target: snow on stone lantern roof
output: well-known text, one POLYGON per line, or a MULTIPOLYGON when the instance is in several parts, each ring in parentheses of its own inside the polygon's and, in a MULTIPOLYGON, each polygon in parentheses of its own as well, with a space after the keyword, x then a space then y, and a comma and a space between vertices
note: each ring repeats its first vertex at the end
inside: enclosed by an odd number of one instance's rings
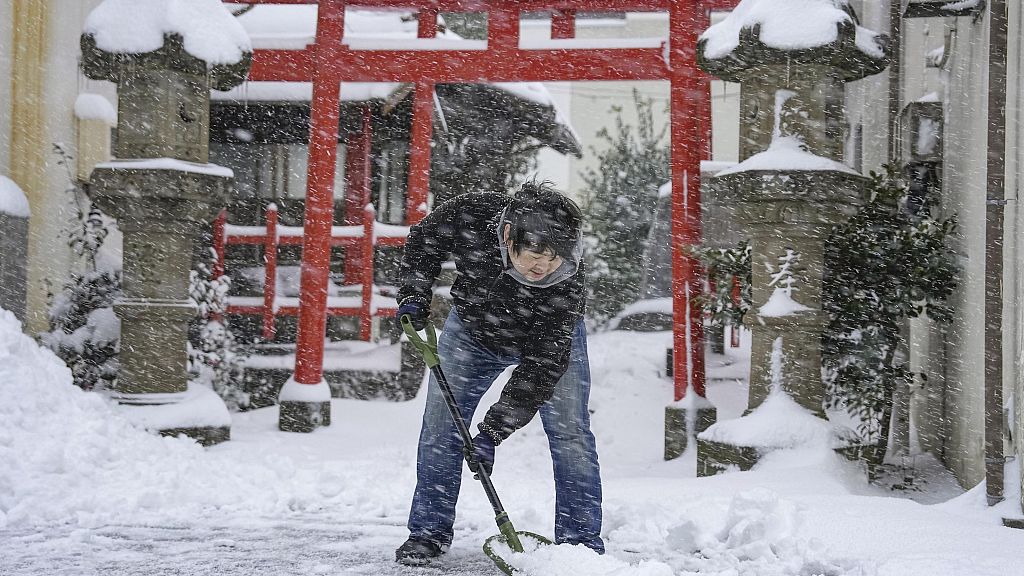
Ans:
POLYGON ((699 38, 698 57, 702 68, 721 79, 735 82, 747 70, 767 63, 791 61, 831 65, 839 69, 844 80, 856 80, 882 71, 888 64, 888 37, 860 26, 848 0, 741 0, 734 10, 722 21, 709 27, 699 38))
POLYGON ((82 68, 88 78, 118 82, 122 80, 121 69, 128 65, 156 68, 166 67, 184 72, 207 75, 212 89, 226 90, 242 82, 248 74, 252 56, 252 44, 247 34, 231 12, 218 0, 103 0, 86 18, 81 38, 82 68))
POLYGON ((88 15, 82 33, 95 37, 96 48, 106 52, 121 54, 139 54, 158 50, 164 46, 166 35, 175 34, 181 36, 185 52, 211 65, 239 64, 252 49, 251 42, 243 27, 219 0, 105 0, 88 15))

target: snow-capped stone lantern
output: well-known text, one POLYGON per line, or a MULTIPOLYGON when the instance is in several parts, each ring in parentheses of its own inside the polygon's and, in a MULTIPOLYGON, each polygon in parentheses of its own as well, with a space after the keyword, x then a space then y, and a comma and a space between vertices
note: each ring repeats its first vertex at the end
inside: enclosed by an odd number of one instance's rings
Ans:
POLYGON ((763 451, 819 440, 841 447, 846 435, 824 419, 820 339, 827 319, 821 307, 824 244, 832 228, 849 217, 857 205, 866 179, 842 163, 848 130, 845 115, 845 83, 884 71, 888 63, 888 38, 858 26, 856 15, 844 0, 743 0, 727 18, 704 32, 698 46, 698 63, 708 73, 741 86, 740 164, 715 176, 717 189, 727 191, 752 244, 752 305, 747 322, 753 333, 748 413, 739 419, 718 422, 698 437, 698 473, 711 474, 730 466, 749 469, 763 451))
POLYGON ((207 445, 229 439, 230 417, 222 400, 210 389, 187 381, 187 328, 197 311, 188 294, 194 242, 232 193, 233 172, 208 163, 209 90, 227 90, 243 82, 248 73, 252 52, 248 36, 228 10, 218 0, 105 0, 88 15, 81 38, 82 65, 85 76, 118 84, 118 120, 114 161, 97 165, 90 177, 89 196, 106 213, 116 218, 124 235, 123 296, 113 306, 121 322, 120 369, 113 394, 128 414, 149 428, 170 435, 184 433, 207 445))

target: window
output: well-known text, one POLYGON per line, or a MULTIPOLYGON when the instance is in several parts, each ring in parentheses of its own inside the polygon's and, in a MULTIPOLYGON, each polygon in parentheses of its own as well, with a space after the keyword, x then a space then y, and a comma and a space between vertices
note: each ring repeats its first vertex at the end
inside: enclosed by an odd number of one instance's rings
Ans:
POLYGON ((384 223, 395 224, 403 224, 405 219, 405 192, 407 184, 408 164, 408 143, 397 141, 391 141, 384 145, 379 158, 379 179, 376 193, 375 204, 377 211, 377 220, 384 223))

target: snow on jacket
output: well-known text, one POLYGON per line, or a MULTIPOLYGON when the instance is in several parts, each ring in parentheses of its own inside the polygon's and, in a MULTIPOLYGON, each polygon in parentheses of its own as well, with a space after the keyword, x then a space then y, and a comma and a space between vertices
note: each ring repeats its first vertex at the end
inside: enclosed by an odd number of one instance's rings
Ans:
POLYGON ((450 253, 454 258, 457 274, 451 290, 454 310, 472 337, 481 345, 499 354, 518 357, 520 361, 497 401, 488 411, 480 427, 500 442, 530 421, 543 403, 552 397, 555 385, 569 365, 572 334, 584 311, 585 285, 581 243, 574 252, 576 262, 565 261, 552 275, 563 279, 553 284, 548 282, 532 283, 517 275, 507 260, 507 251, 498 233, 502 216, 512 197, 497 193, 466 193, 442 204, 411 229, 406 243, 400 274, 399 303, 411 297, 429 304, 434 283, 450 253))

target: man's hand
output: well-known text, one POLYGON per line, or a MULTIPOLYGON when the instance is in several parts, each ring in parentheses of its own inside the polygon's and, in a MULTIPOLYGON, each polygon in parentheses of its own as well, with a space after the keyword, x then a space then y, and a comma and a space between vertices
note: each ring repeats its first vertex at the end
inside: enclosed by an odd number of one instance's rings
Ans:
MULTIPOLYGON (((483 467, 489 477, 493 469, 495 454, 495 445, 493 440, 488 434, 480 433, 473 440, 473 453, 477 466, 470 463, 470 469, 475 473, 479 473, 479 467, 483 467)), ((472 462, 467 457, 467 463, 472 462)))
POLYGON ((418 331, 423 330, 426 326, 429 315, 429 306, 419 298, 412 296, 404 298, 398 307, 397 316, 401 321, 402 316, 409 315, 413 328, 418 331))

